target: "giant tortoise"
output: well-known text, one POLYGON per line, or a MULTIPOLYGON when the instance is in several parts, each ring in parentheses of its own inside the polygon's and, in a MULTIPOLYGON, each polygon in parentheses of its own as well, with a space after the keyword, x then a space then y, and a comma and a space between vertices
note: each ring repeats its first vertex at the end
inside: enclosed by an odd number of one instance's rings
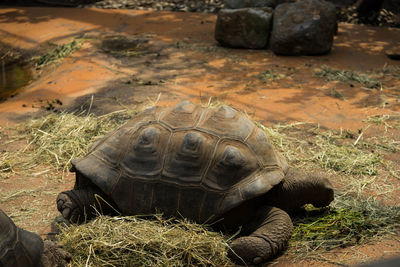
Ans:
POLYGON ((241 225, 243 236, 233 241, 229 255, 233 260, 250 264, 263 262, 284 249, 292 233, 293 224, 287 213, 307 203, 320 207, 328 205, 333 199, 333 189, 328 179, 318 175, 304 174, 288 167, 286 160, 274 150, 265 132, 249 119, 245 114, 225 105, 215 108, 205 108, 185 100, 172 108, 153 107, 139 114, 133 119, 95 143, 85 157, 72 161, 72 171, 76 173, 76 182, 73 190, 60 193, 57 198, 57 205, 64 218, 72 222, 80 222, 96 215, 100 211, 107 214, 115 209, 124 215, 151 214, 162 212, 164 216, 174 216, 183 217, 199 223, 214 223, 224 229, 236 229, 241 225))

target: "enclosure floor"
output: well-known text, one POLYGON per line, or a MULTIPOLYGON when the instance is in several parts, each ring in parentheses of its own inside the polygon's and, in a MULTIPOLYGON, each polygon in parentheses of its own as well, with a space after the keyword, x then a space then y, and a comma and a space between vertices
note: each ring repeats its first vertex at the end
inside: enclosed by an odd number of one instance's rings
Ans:
MULTIPOLYGON (((360 84, 326 80, 313 74, 325 65, 335 69, 377 74, 386 67, 400 67, 400 61, 390 60, 384 52, 400 42, 400 29, 367 27, 362 25, 340 24, 331 53, 327 55, 294 57, 276 56, 269 50, 228 49, 218 46, 214 38, 215 14, 160 12, 128 10, 114 10, 66 8, 0 7, 0 45, 38 56, 52 44, 64 44, 76 39, 82 43, 82 47, 71 55, 53 64, 34 70, 36 78, 17 95, 0 104, 0 126, 13 124, 40 112, 47 103, 59 99, 63 104, 61 108, 77 107, 89 101, 94 113, 102 109, 110 112, 133 105, 145 105, 156 102, 160 105, 171 105, 185 99, 206 103, 211 100, 223 101, 243 110, 256 120, 268 125, 279 123, 310 122, 332 129, 366 130, 369 135, 379 134, 380 129, 367 128, 366 118, 378 114, 393 114, 400 111, 400 77, 382 76, 383 88, 370 88, 360 84), (145 53, 139 56, 115 56, 103 50, 102 41, 111 36, 121 36, 149 40, 142 48, 145 53)), ((372 259, 400 253, 399 241, 384 240, 380 243, 348 249, 349 262, 358 262, 350 257, 357 255, 365 255, 372 259)), ((300 262, 293 264, 280 257, 275 266, 332 266, 326 262, 300 262)), ((67 183, 51 185, 55 192, 72 187, 74 177, 66 177, 67 183)), ((47 225, 32 230, 43 235, 48 229, 47 225)), ((17 203, 0 204, 4 209, 17 203)), ((48 206, 49 212, 55 212, 53 206, 48 206)), ((335 258, 329 253, 328 259, 335 258)), ((16 190, 15 183, 10 188, 16 190)))

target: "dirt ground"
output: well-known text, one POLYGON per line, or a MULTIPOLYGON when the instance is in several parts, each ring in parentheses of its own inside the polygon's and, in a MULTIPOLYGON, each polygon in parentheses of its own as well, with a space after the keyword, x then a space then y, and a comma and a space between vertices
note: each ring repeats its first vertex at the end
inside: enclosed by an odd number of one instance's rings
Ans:
MULTIPOLYGON (((207 103, 211 99, 225 102, 245 111, 256 120, 266 125, 295 122, 312 122, 329 129, 358 131, 362 129, 365 136, 390 135, 396 142, 400 142, 400 129, 386 129, 382 126, 367 127, 366 117, 377 115, 392 115, 400 112, 400 75, 389 71, 400 66, 400 61, 390 60, 385 54, 385 50, 393 48, 400 43, 400 29, 368 27, 360 25, 340 24, 331 54, 322 56, 302 57, 275 56, 270 50, 229 49, 218 46, 213 36, 216 14, 159 12, 127 10, 3 7, 0 11, 0 46, 14 49, 27 54, 38 54, 50 47, 51 43, 64 44, 77 39, 81 44, 81 48, 62 60, 44 67, 33 69, 33 81, 23 88, 22 92, 0 104, 0 129, 43 115, 50 102, 59 110, 73 110, 90 107, 92 113, 99 115, 129 107, 139 107, 156 102, 160 105, 171 105, 182 100, 207 103), (372 88, 356 82, 352 83, 326 80, 315 75, 325 66, 341 70, 356 71, 377 77, 383 82, 380 88, 372 88)), ((53 172, 45 167, 23 177, 16 175, 0 180, 0 208, 10 215, 18 225, 43 236, 49 231, 50 222, 58 214, 55 204, 55 198, 60 191, 70 189, 74 182, 74 176, 53 172)), ((380 239, 366 245, 321 252, 321 257, 312 261, 298 260, 294 262, 283 255, 270 264, 277 266, 318 266, 351 265, 366 261, 400 255, 400 236, 394 236, 387 239, 380 239)), ((2 152, 15 150, 24 145, 23 141, 6 144, 7 136, 2 134, 2 152)), ((391 204, 400 205, 400 195, 398 190, 394 190, 388 198, 391 204)), ((395 154, 389 158, 398 169, 400 156, 395 154)), ((391 183, 394 188, 400 187, 400 180, 393 179, 391 183)), ((384 179, 376 182, 387 183, 384 179)))

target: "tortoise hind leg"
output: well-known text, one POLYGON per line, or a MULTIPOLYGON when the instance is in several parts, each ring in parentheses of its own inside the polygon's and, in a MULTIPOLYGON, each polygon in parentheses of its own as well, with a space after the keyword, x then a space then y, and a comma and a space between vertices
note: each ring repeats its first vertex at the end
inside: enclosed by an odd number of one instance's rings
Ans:
POLYGON ((88 187, 84 189, 75 189, 68 191, 62 192, 58 195, 57 200, 57 209, 61 212, 63 217, 67 220, 73 223, 81 223, 85 221, 93 218, 99 214, 110 215, 115 211, 113 207, 115 207, 114 203, 110 200, 98 189, 94 187, 88 187))
POLYGON ((266 261, 281 252, 287 245, 293 231, 293 224, 288 214, 281 209, 269 206, 262 206, 257 209, 255 216, 249 223, 243 225, 243 232, 250 235, 241 237, 233 241, 231 245, 231 249, 228 253, 230 258, 239 264, 259 264, 266 261))

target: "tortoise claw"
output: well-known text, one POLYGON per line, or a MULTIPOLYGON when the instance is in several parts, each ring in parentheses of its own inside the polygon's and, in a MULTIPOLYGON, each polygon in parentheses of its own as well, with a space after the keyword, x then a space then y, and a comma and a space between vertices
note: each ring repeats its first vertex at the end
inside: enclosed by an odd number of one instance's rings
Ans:
POLYGON ((71 209, 67 207, 68 208, 63 209, 62 214, 65 219, 69 219, 71 216, 71 209))

